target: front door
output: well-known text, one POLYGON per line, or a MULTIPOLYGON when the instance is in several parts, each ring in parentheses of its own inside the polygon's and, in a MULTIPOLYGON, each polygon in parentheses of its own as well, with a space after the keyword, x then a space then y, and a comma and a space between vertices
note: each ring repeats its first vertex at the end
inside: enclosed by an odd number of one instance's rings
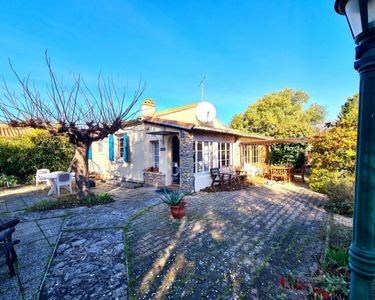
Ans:
POLYGON ((172 167, 171 165, 172 171, 172 183, 175 184, 179 184, 180 182, 180 158, 179 149, 180 151, 179 139, 177 136, 173 136, 172 141, 172 167))

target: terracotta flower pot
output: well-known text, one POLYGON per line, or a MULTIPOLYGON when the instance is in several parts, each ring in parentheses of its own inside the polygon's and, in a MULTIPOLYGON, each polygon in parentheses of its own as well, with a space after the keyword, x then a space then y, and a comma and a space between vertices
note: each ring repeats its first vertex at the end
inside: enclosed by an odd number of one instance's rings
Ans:
POLYGON ((171 213, 173 218, 176 219, 182 219, 185 215, 186 214, 185 211, 186 202, 184 201, 183 201, 179 204, 181 205, 174 206, 170 206, 171 213))

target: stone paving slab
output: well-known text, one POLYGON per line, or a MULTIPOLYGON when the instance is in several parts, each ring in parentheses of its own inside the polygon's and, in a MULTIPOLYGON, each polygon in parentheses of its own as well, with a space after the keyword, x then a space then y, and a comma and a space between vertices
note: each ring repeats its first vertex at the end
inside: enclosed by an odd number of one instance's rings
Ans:
POLYGON ((62 234, 53 263, 48 273, 40 299, 126 299, 127 295, 127 281, 124 253, 124 238, 122 229, 101 229, 99 230, 89 230, 65 232, 62 234))
MULTIPOLYGON (((6 265, 2 264, 0 269, 2 280, 0 280, 0 299, 35 299, 42 283, 42 280, 46 270, 49 258, 53 251, 53 246, 47 239, 43 230, 36 221, 26 221, 18 224, 14 234, 14 239, 18 239, 22 242, 14 247, 19 258, 16 264, 16 276, 9 278, 8 269, 6 265), (17 295, 17 297, 12 298, 12 297, 17 295)), ((60 232, 63 220, 62 218, 50 218, 43 221, 48 223, 59 231, 60 232)), ((5 264, 5 259, 1 256, 0 261, 5 264)))
MULTIPOLYGON (((220 298, 225 299, 252 298, 270 299, 283 292, 278 288, 278 278, 285 268, 291 268, 309 272, 320 256, 324 239, 324 231, 327 215, 319 206, 323 196, 304 189, 279 185, 272 187, 256 187, 240 191, 216 193, 201 193, 187 198, 187 217, 180 221, 172 220, 168 207, 161 205, 154 207, 131 223, 128 232, 128 237, 131 254, 130 270, 132 295, 136 298, 145 299, 178 299, 182 298, 193 299, 201 298, 214 299, 220 298)), ((286 299, 301 299, 301 295, 291 293, 286 299)))

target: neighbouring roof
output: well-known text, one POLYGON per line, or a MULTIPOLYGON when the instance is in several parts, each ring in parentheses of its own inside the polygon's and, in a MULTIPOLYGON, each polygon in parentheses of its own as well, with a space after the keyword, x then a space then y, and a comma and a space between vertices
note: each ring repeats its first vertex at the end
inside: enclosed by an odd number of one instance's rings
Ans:
POLYGON ((8 138, 20 136, 28 133, 33 129, 30 127, 13 127, 6 124, 0 124, 0 137, 4 137, 8 138))

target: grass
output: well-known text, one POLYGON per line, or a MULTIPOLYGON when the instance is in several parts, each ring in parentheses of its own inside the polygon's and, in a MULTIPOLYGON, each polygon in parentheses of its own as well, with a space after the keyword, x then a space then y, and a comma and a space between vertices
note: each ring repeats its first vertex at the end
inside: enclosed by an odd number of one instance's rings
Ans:
POLYGON ((43 211, 51 210, 56 209, 61 209, 77 207, 84 206, 90 207, 92 206, 106 204, 114 201, 113 197, 107 193, 99 193, 97 194, 91 194, 87 197, 82 199, 78 199, 76 195, 66 195, 61 197, 57 199, 46 199, 39 202, 33 205, 28 207, 26 210, 30 212, 43 211))

